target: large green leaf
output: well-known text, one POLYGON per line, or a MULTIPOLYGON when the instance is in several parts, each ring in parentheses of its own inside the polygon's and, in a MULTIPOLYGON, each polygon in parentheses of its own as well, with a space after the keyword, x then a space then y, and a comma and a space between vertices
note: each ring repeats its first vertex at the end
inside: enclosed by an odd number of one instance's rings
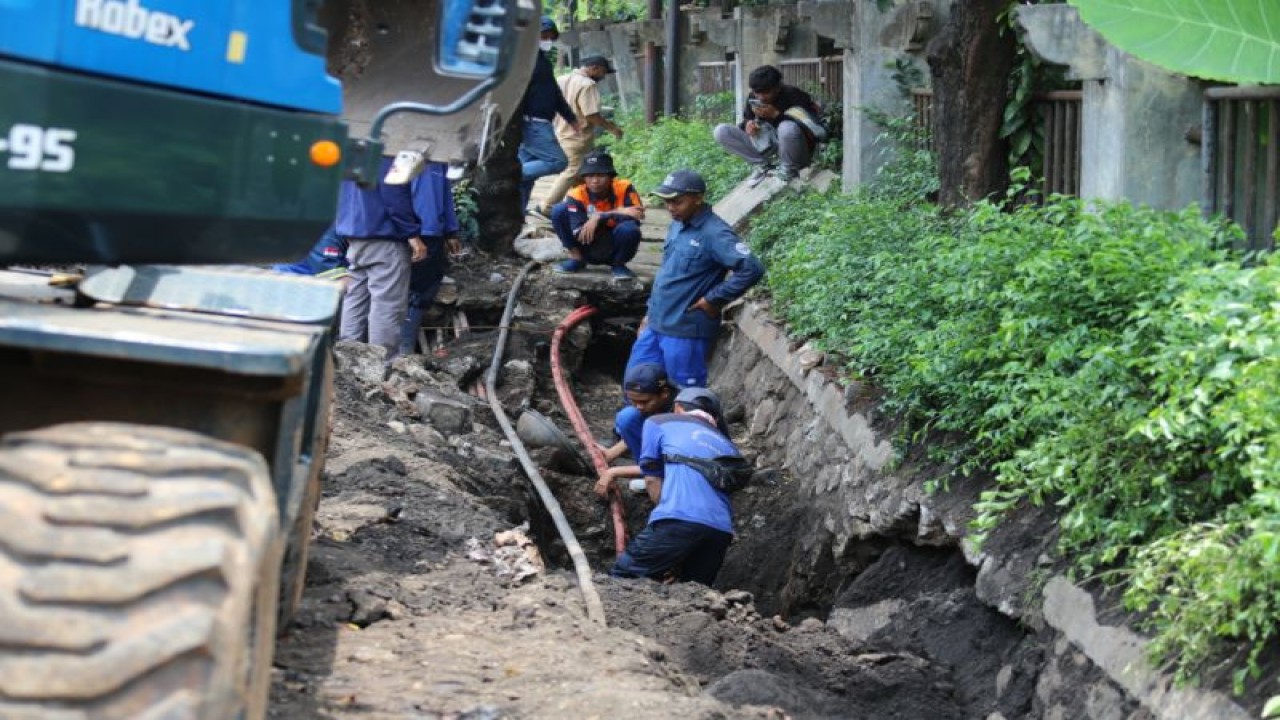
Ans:
POLYGON ((1083 20, 1119 48, 1146 61, 1188 76, 1245 84, 1280 84, 1280 0, 1068 0, 1078 8, 1083 20))

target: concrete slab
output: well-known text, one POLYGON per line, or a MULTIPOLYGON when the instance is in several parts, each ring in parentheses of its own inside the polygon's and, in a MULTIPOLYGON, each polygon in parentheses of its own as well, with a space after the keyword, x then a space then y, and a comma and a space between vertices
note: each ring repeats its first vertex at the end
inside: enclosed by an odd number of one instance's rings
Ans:
POLYGON ((745 226, 747 219, 766 203, 787 189, 799 192, 812 188, 821 192, 826 190, 837 177, 833 172, 827 170, 815 171, 806 168, 796 179, 786 183, 775 177, 769 177, 755 186, 745 180, 737 186, 727 195, 714 205, 715 213, 737 231, 741 231, 745 226))
POLYGON ((740 230, 748 217, 769 200, 787 188, 787 184, 777 178, 770 176, 754 186, 746 179, 714 205, 714 212, 736 230, 740 230))

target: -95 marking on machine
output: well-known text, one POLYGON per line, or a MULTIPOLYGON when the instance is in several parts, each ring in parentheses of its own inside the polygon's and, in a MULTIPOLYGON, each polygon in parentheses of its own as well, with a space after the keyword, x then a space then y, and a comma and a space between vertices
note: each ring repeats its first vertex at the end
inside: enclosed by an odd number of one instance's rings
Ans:
POLYGON ((69 172, 74 168, 75 154, 73 145, 78 133, 71 129, 54 127, 46 128, 35 125, 19 123, 11 126, 5 136, 0 138, 0 153, 8 152, 7 168, 14 170, 31 170, 47 172, 69 172))

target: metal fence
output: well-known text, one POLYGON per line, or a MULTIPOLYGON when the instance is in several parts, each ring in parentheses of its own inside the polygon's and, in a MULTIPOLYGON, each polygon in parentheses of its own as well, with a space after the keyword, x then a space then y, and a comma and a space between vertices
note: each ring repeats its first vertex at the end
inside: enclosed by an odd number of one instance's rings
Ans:
MULTIPOLYGON (((841 103, 843 98, 843 59, 839 55, 829 57, 780 60, 777 64, 783 75, 784 82, 809 92, 825 103, 841 103)), ((734 90, 734 80, 736 73, 736 61, 714 61, 698 63, 697 85, 699 93, 708 94, 734 90)))
POLYGON ((823 103, 841 103, 843 99, 843 59, 840 55, 829 57, 780 60, 778 64, 785 83, 798 87, 814 95, 823 103))
POLYGON ((1036 106, 1042 122, 1044 145, 1044 158, 1043 169, 1045 194, 1079 195, 1081 166, 1081 120, 1082 92, 1078 90, 1048 92, 1037 99, 1036 106))
MULTIPOLYGON (((1081 160, 1081 113, 1082 93, 1078 89, 1045 93, 1036 97, 1035 106, 1044 140, 1043 193, 1047 194, 1078 195, 1080 186, 1081 160)), ((936 150, 932 134, 933 120, 933 100, 932 89, 915 87, 912 91, 913 118, 917 148, 936 150)))
POLYGON ((915 131, 915 144, 918 149, 932 151, 936 149, 933 140, 933 101, 932 90, 928 88, 915 88, 911 90, 913 110, 913 123, 915 131))
POLYGON ((1222 87, 1207 89, 1203 111, 1202 162, 1204 174, 1204 206, 1208 213, 1220 213, 1238 223, 1246 232, 1248 249, 1269 249, 1274 247, 1273 233, 1280 219, 1280 87, 1222 87))
POLYGON ((736 74, 736 61, 699 62, 697 78, 699 94, 710 94, 734 90, 734 78, 736 74))

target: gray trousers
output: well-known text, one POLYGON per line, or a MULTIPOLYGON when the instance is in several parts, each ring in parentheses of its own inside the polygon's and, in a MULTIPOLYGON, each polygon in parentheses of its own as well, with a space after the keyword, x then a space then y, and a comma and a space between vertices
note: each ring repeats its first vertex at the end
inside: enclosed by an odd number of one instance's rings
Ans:
POLYGON ((408 244, 400 241, 351 239, 347 255, 350 265, 350 280, 343 301, 339 340, 365 342, 386 348, 385 360, 388 364, 398 354, 401 327, 407 310, 411 269, 411 251, 408 244))
POLYGON ((720 124, 714 130, 714 138, 724 149, 754 165, 767 163, 775 154, 784 166, 797 170, 807 167, 811 161, 811 150, 802 128, 794 122, 786 121, 779 124, 776 140, 768 144, 762 151, 745 131, 732 124, 720 124))

